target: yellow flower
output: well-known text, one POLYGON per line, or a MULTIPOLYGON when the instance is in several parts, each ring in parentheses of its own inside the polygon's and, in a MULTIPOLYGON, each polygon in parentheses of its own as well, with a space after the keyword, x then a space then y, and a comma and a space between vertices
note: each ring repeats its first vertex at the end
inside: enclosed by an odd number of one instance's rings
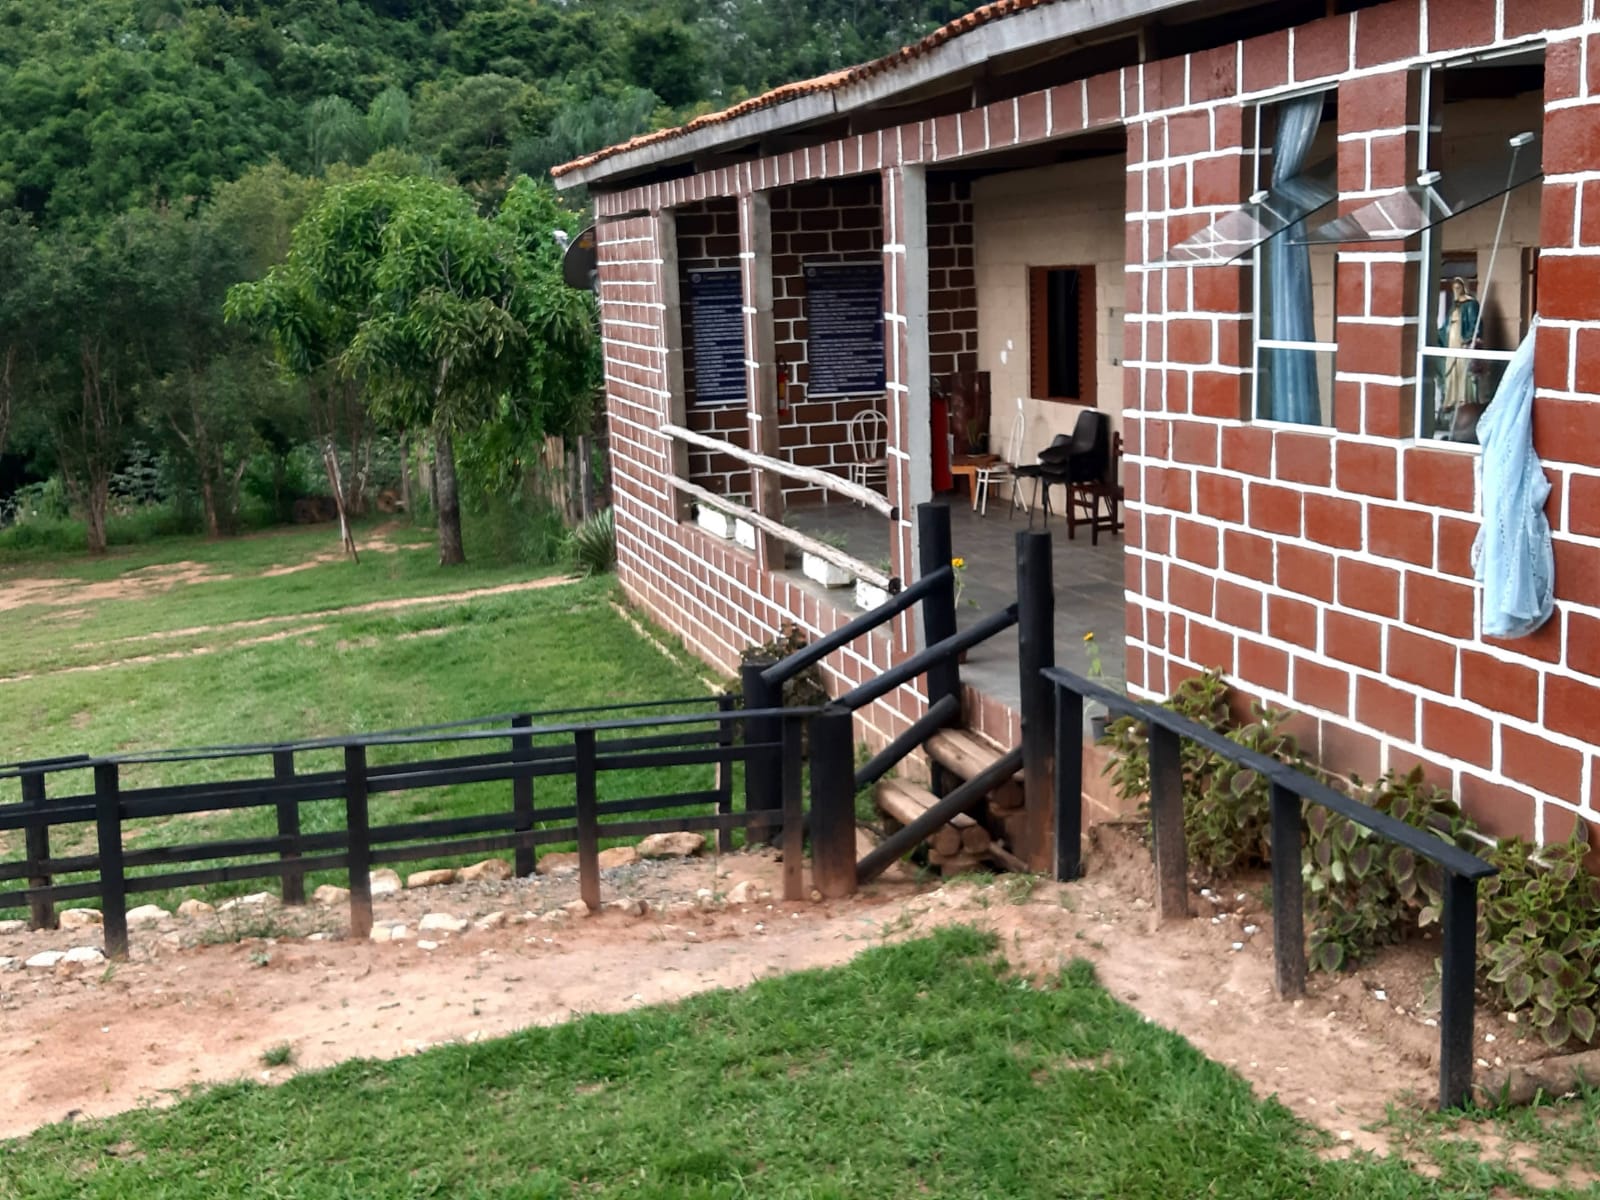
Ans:
POLYGON ((964 557, 956 557, 952 559, 952 566, 957 570, 964 569, 966 565, 964 557))
POLYGON ((1082 640, 1086 643, 1091 643, 1095 641, 1095 634, 1091 631, 1084 633, 1082 640))

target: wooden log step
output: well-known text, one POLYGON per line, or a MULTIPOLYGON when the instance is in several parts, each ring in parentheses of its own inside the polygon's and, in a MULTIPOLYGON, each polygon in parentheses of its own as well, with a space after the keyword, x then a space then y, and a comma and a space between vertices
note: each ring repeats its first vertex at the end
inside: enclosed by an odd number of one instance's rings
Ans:
MULTIPOLYGON (((963 729, 944 729, 934 734, 925 744, 925 749, 939 765, 963 780, 970 779, 989 767, 1004 754, 1004 750, 969 730, 963 729)), ((990 791, 990 799, 1000 808, 1020 808, 1024 802, 1021 772, 990 791)))
MULTIPOLYGON (((880 782, 875 789, 875 798, 879 808, 901 826, 909 825, 935 804, 938 799, 933 793, 904 780, 888 779, 880 782)), ((990 836, 987 830, 969 815, 963 813, 955 816, 949 823, 935 831, 928 839, 929 846, 938 854, 953 855, 980 853, 989 846, 990 836)))

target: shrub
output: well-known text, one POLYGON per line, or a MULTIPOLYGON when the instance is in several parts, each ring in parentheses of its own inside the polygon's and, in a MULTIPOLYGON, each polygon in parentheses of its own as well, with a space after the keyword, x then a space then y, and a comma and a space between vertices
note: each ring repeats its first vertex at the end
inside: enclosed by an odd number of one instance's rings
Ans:
POLYGON ((1588 848, 1580 827, 1570 841, 1537 852, 1532 844, 1519 838, 1500 841, 1490 858, 1501 872, 1480 885, 1479 932, 1486 982, 1492 995, 1508 1010, 1532 1010, 1532 1023, 1550 1046, 1559 1046, 1575 1035, 1585 1043, 1594 1040, 1596 975, 1600 967, 1600 881, 1585 870, 1583 861, 1588 848))
POLYGON ((513 495, 487 493, 464 506, 462 515, 463 535, 468 557, 478 562, 505 565, 545 566, 563 561, 568 535, 562 516, 545 498, 526 488, 513 495))
POLYGON ((585 577, 610 572, 616 565, 616 546, 613 509, 608 507, 586 518, 572 532, 567 544, 568 557, 574 571, 585 577))
MULTIPOLYGON (((1181 752, 1184 786, 1184 822, 1190 865, 1208 874, 1219 875, 1268 860, 1270 820, 1270 784, 1259 775, 1194 742, 1184 740, 1181 752)), ((1184 680, 1166 706, 1250 749, 1304 768, 1306 762, 1294 738, 1281 729, 1289 714, 1257 704, 1252 707, 1252 720, 1241 726, 1233 725, 1228 702, 1229 685, 1217 672, 1211 672, 1184 680)), ((1120 717, 1106 729, 1113 756, 1106 769, 1118 794, 1129 801, 1147 795, 1149 786, 1148 729, 1132 717, 1120 717)))
MULTIPOLYGON (((1442 901, 1443 869, 1354 822, 1315 804, 1306 806, 1307 838, 1302 868, 1306 889, 1306 912, 1312 926, 1308 955, 1311 968, 1331 972, 1360 962, 1380 946, 1399 941, 1410 928, 1437 922, 1442 901)), ((1426 783, 1419 767, 1403 777, 1390 772, 1366 790, 1355 780, 1356 799, 1413 827, 1432 832, 1448 843, 1460 844, 1469 824, 1447 793, 1426 783)))
MULTIPOLYGON (((783 704, 790 707, 810 707, 824 705, 828 699, 820 664, 813 664, 788 681, 784 687, 783 704)), ((777 638, 746 648, 741 654, 741 662, 779 661, 804 648, 809 644, 803 632, 795 624, 787 624, 777 638)))

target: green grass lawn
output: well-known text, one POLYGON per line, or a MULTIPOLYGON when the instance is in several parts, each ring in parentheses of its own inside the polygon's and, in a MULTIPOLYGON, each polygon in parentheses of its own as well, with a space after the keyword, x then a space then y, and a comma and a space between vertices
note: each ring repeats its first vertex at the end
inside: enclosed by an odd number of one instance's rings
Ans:
POLYGON ((137 1112, 96 1124, 52 1127, 0 1149, 0 1197, 283 1197, 301 1200, 438 1196, 527 1200, 580 1196, 694 1200, 751 1197, 971 1199, 975 1197, 1089 1198, 1484 1197, 1520 1180, 1474 1159, 1445 1163, 1437 1179, 1425 1179, 1397 1159, 1330 1159, 1325 1142, 1275 1102, 1257 1100, 1243 1081, 1107 995, 1082 961, 1042 983, 1012 974, 987 935, 956 927, 924 940, 869 951, 845 968, 799 974, 627 1014, 595 1016, 486 1043, 442 1048, 392 1062, 354 1062, 270 1088, 240 1083, 198 1093, 166 1112, 137 1112))
MULTIPOLYGON (((0 686, 0 761, 303 739, 462 720, 491 714, 707 695, 704 667, 644 640, 612 609, 616 585, 608 578, 380 612, 333 612, 339 608, 526 582, 532 572, 504 567, 438 568, 426 534, 401 528, 385 535, 403 549, 363 555, 359 564, 312 561, 338 544, 326 528, 224 542, 185 541, 140 548, 102 561, 34 562, 0 571, 0 589, 19 579, 86 580, 99 585, 169 563, 194 563, 200 582, 78 604, 70 592, 0 613, 0 644, 5 647, 0 686), (268 577, 266 569, 308 562, 305 570, 268 577), (200 628, 176 638, 149 635, 200 628)), ((374 797, 373 824, 508 809, 509 784, 481 785, 374 797)), ((167 844, 186 838, 258 836, 275 828, 272 816, 262 810, 129 824, 132 846, 167 844)), ((254 760, 125 767, 124 788, 270 774, 270 764, 254 760)), ((602 799, 708 787, 711 767, 603 776, 602 799)), ((315 833, 343 822, 341 803, 303 805, 303 829, 315 833)), ((374 763, 464 750, 441 745, 372 752, 374 763)), ((570 801, 571 783, 552 779, 535 787, 540 805, 570 801)), ((88 848, 92 831, 80 827, 53 835, 56 851, 88 848)), ((302 756, 301 770, 331 767, 341 760, 332 752, 302 756)), ((82 773, 52 779, 55 791, 88 789, 82 773)), ((16 781, 0 781, 0 804, 19 799, 16 781)), ((0 860, 21 850, 0 840, 0 860)), ((208 895, 254 889, 257 885, 225 887, 208 895)))

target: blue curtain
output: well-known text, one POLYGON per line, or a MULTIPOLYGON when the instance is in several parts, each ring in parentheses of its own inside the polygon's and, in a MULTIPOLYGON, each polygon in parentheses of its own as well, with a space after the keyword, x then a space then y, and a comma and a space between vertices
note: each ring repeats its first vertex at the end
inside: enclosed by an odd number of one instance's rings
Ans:
MULTIPOLYGON (((1263 244, 1266 310, 1265 336, 1275 340, 1316 341, 1309 246, 1292 244, 1304 231, 1304 221, 1293 224, 1263 244)), ((1259 403, 1260 415, 1289 423, 1322 424, 1316 357, 1313 352, 1267 349, 1261 353, 1265 376, 1259 403)), ((1294 193, 1297 175, 1303 170, 1321 119, 1324 101, 1321 93, 1288 100, 1278 107, 1279 123, 1275 140, 1271 184, 1273 191, 1294 193)))

